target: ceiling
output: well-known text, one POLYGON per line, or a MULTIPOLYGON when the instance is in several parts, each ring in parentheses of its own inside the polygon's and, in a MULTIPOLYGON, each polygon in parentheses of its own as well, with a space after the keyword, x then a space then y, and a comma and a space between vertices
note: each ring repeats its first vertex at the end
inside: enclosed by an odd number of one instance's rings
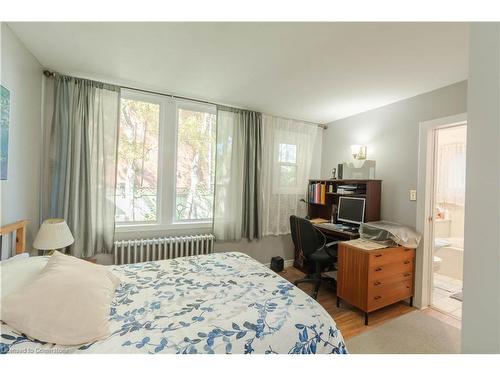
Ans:
POLYGON ((388 104, 466 79, 468 70, 468 25, 464 23, 129 23, 9 23, 10 27, 44 67, 63 73, 226 104, 290 118, 325 123, 388 104))

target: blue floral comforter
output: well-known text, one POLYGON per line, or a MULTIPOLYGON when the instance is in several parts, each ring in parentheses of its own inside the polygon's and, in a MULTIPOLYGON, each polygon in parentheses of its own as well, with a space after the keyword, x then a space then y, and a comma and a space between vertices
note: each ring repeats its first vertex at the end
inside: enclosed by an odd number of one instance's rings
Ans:
POLYGON ((230 252, 110 267, 123 280, 115 295, 110 314, 111 336, 104 340, 78 347, 66 347, 34 341, 13 331, 4 323, 1 327, 0 352, 23 353, 243 353, 346 353, 346 348, 342 337, 333 320, 319 304, 303 292, 260 263, 241 253, 230 252))

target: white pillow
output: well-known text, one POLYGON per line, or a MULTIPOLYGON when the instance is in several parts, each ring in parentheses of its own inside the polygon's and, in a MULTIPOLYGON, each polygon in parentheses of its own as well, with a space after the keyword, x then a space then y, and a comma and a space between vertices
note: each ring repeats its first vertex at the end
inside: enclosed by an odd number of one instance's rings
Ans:
POLYGON ((55 252, 50 258, 46 266, 33 282, 18 292, 10 294, 1 301, 1 319, 12 328, 32 338, 45 342, 63 345, 78 345, 95 341, 106 338, 110 333, 108 320, 115 288, 120 284, 120 280, 102 265, 98 265, 70 256, 55 252))
POLYGON ((14 257, 0 263, 0 299, 12 293, 20 290, 33 281, 41 272, 47 263, 49 257, 43 256, 34 256, 36 257, 18 258, 14 257))
POLYGON ((17 254, 7 259, 1 261, 2 264, 9 263, 15 261, 22 260, 27 258, 31 255, 30 254, 25 252, 23 253, 17 254))

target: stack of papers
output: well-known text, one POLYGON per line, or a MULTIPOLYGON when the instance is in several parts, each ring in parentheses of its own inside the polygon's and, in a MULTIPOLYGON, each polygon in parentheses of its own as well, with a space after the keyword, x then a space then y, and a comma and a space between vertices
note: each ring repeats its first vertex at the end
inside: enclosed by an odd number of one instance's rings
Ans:
POLYGON ((365 250, 375 250, 385 248, 389 247, 388 246, 375 242, 359 238, 357 239, 344 242, 345 243, 358 248, 365 250))
POLYGON ((314 218, 309 221, 313 224, 329 223, 329 221, 325 219, 319 218, 314 218))

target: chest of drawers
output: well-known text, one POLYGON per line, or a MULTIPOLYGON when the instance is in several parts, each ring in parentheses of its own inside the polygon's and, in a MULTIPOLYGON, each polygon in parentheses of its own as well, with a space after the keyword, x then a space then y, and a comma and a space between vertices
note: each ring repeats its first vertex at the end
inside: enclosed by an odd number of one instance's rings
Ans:
POLYGON ((415 250, 403 247, 393 247, 376 250, 366 250, 352 246, 347 243, 340 243, 338 254, 338 269, 337 306, 342 300, 362 310, 365 314, 365 324, 368 324, 368 314, 371 312, 402 300, 409 299, 411 305, 413 301, 414 285, 415 250))

